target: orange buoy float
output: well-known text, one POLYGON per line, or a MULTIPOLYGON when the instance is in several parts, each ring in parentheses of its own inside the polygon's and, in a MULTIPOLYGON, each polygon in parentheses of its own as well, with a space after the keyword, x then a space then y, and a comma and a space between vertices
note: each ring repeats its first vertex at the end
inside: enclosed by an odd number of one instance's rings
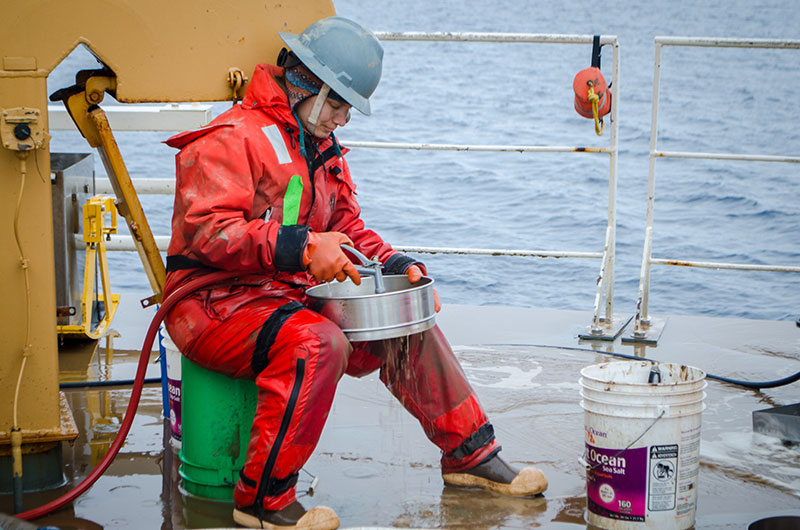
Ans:
POLYGON ((591 119, 595 117, 601 118, 609 113, 611 109, 611 92, 608 87, 606 81, 599 68, 595 67, 590 67, 578 72, 573 81, 573 89, 575 93, 574 105, 575 109, 581 116, 591 119))
POLYGON ((574 108, 582 117, 595 120, 595 130, 598 135, 602 135, 604 125, 602 118, 611 111, 612 99, 611 91, 600 69, 600 51, 599 34, 594 39, 592 58, 592 66, 577 73, 573 81, 574 101, 574 108))

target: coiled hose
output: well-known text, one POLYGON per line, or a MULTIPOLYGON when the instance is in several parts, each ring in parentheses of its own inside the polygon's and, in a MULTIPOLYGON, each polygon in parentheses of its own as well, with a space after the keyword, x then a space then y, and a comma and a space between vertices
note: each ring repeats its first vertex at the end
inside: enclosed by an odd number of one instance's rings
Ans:
POLYGON ((215 274, 195 279, 189 282, 174 292, 169 298, 164 301, 154 317, 147 331, 139 360, 129 403, 122 424, 106 455, 98 465, 85 479, 64 495, 40 507, 17 514, 16 517, 25 520, 37 519, 54 511, 73 501, 91 487, 107 469, 120 450, 131 427, 140 399, 150 354, 158 329, 165 316, 176 303, 194 292, 215 283, 223 281, 239 273, 215 274))

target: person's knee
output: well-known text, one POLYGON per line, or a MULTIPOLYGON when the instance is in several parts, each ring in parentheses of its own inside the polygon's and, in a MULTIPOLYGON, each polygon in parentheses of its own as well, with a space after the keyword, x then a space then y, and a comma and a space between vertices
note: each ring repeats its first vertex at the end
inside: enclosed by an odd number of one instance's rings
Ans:
POLYGON ((305 358, 309 366, 315 366, 320 362, 330 365, 331 373, 341 376, 352 349, 342 330, 332 322, 319 314, 304 307, 300 303, 291 302, 275 311, 264 323, 259 333, 254 352, 252 366, 254 374, 259 375, 269 366, 278 371, 287 370, 293 365, 292 359, 305 358))
POLYGON ((340 376, 343 373, 352 352, 352 347, 348 339, 339 327, 331 321, 323 318, 306 328, 306 332, 309 336, 309 339, 316 343, 316 348, 319 361, 336 369, 340 376))

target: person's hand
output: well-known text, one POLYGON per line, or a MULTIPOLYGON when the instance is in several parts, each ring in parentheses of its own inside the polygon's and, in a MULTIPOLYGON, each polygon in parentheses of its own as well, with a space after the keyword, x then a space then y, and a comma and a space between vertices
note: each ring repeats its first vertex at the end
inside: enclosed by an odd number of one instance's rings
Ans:
MULTIPOLYGON (((410 265, 406 271, 406 274, 410 283, 415 283, 419 281, 424 275, 422 269, 417 265, 410 265)), ((438 313, 441 309, 441 301, 439 296, 435 289, 433 290, 434 302, 434 310, 438 313)))
POLYGON ((339 232, 316 232, 310 231, 308 235, 308 240, 303 255, 303 263, 307 270, 317 281, 326 282, 334 280, 343 281, 348 277, 358 286, 361 282, 361 278, 353 263, 349 260, 340 247, 341 243, 354 246, 352 241, 346 235, 339 232))

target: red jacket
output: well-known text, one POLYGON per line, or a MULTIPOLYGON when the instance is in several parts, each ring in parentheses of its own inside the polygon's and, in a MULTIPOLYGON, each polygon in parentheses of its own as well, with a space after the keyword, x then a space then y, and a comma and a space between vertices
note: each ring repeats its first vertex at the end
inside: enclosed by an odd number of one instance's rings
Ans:
POLYGON ((388 273, 402 273, 414 260, 396 252, 374 232, 365 228, 355 196, 355 188, 340 147, 333 136, 321 139, 304 132, 307 160, 300 151, 300 128, 290 109, 287 97, 275 78, 283 76, 283 68, 262 64, 257 66, 242 102, 219 116, 206 127, 172 136, 166 143, 181 150, 176 156, 176 191, 168 258, 166 296, 190 277, 220 271, 242 271, 238 283, 270 283, 277 295, 298 287, 305 288, 316 283, 301 264, 308 230, 341 232, 350 237, 359 251, 370 257, 377 256, 388 273), (295 174, 302 180, 302 194, 295 224, 284 224, 284 197, 289 181, 295 174))

